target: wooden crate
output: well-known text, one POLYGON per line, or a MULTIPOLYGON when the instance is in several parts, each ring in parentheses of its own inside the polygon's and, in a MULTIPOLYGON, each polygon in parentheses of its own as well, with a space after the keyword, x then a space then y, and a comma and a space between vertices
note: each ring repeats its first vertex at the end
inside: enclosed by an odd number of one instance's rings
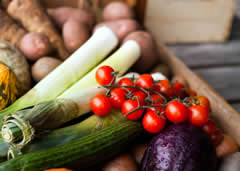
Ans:
POLYGON ((183 42, 187 43, 192 42, 220 42, 225 40, 229 37, 230 29, 231 31, 232 20, 234 12, 236 0, 146 0, 146 4, 145 17, 144 21, 147 29, 150 30, 157 40, 161 40, 162 42, 171 43, 183 42))
MULTIPOLYGON (((221 96, 202 79, 197 74, 193 72, 177 57, 170 52, 163 44, 159 43, 158 47, 159 49, 159 63, 164 63, 168 65, 172 71, 172 75, 176 75, 180 76, 185 79, 190 87, 198 92, 198 94, 206 96, 209 98, 212 112, 211 113, 212 117, 217 121, 224 132, 234 137, 240 146, 240 114, 231 107, 221 96)), ((51 0, 51 4, 49 0, 42 0, 47 7, 55 7, 64 5, 68 5, 70 6, 78 4, 77 0, 72 0, 72 2, 69 0, 65 3, 66 0, 51 0)), ((143 14, 142 7, 144 3, 141 3, 138 7, 141 15, 143 14)), ((154 37, 157 39, 159 37, 154 37)))

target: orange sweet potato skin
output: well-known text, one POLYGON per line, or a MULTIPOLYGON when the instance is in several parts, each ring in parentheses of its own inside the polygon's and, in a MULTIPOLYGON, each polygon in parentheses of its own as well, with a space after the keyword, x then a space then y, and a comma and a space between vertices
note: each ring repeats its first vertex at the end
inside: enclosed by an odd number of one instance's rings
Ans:
POLYGON ((0 40, 4 40, 8 41, 13 45, 17 47, 19 47, 20 41, 22 38, 27 32, 20 26, 16 23, 15 22, 8 14, 1 9, 0 10, 0 40))
POLYGON ((62 39, 51 20, 42 7, 38 0, 12 0, 9 4, 7 10, 10 16, 18 21, 30 32, 37 32, 45 34, 49 39, 53 47, 57 51, 59 56, 63 59, 65 59, 69 54, 66 49, 65 47, 62 39))

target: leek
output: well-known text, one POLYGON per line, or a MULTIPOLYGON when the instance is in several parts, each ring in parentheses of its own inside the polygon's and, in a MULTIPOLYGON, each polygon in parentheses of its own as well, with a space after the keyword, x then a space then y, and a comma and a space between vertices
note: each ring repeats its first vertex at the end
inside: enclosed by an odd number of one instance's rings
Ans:
POLYGON ((139 59, 141 52, 140 46, 136 42, 132 40, 128 40, 121 46, 119 50, 118 50, 111 56, 104 61, 92 70, 81 79, 68 89, 59 96, 60 98, 63 97, 70 95, 68 94, 73 94, 78 92, 79 90, 84 89, 88 87, 96 86, 97 84, 95 77, 96 70, 101 66, 106 65, 110 66, 117 72, 119 72, 118 76, 121 76, 139 59))
POLYGON ((5 115, 18 110, 28 107, 32 106, 41 102, 51 100, 57 97, 74 83, 82 77, 101 61, 107 55, 117 46, 118 40, 114 33, 110 29, 106 27, 102 27, 97 30, 88 41, 69 57, 68 59, 42 80, 33 88, 20 98, 13 104, 4 110, 0 112, 0 116, 5 115))
POLYGON ((91 90, 87 91, 86 88, 91 87, 97 86, 95 78, 95 73, 97 69, 101 66, 106 65, 113 67, 115 71, 118 71, 120 75, 124 74, 137 60, 140 56, 140 46, 134 41, 130 40, 125 43, 112 55, 90 72, 84 76, 81 80, 76 83, 64 93, 55 100, 44 102, 36 106, 26 114, 27 113, 19 114, 13 114, 6 117, 4 124, 2 128, 2 136, 5 141, 15 145, 21 148, 31 141, 35 131, 44 130, 57 127, 68 121, 73 119, 87 112, 90 112, 90 107, 89 103, 91 98, 95 95, 100 93, 96 90, 91 90))
POLYGON ((4 171, 8 170, 9 171, 21 170, 22 171, 30 171, 37 170, 41 171, 45 169, 51 168, 68 167, 72 168, 75 163, 78 169, 83 169, 89 167, 107 160, 120 153, 130 145, 134 141, 139 137, 143 135, 144 131, 142 127, 141 122, 137 122, 126 120, 124 121, 120 121, 93 133, 52 148, 47 149, 29 153, 19 156, 6 162, 1 163, 0 170, 4 171))

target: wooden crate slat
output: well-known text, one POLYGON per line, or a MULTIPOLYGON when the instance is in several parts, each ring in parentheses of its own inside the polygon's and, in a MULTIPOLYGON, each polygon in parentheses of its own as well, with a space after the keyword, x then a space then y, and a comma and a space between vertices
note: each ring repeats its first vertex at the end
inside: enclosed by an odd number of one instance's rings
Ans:
POLYGON ((204 66, 204 67, 208 66, 223 65, 233 65, 240 64, 240 41, 230 41, 226 43, 212 44, 201 44, 195 45, 197 44, 188 45, 184 44, 180 45, 173 45, 169 46, 169 49, 180 58, 190 67, 200 67, 204 66))
POLYGON ((211 68, 195 69, 194 71, 197 73, 205 80, 218 92, 227 100, 234 101, 239 100, 240 94, 239 88, 240 86, 240 77, 239 79, 240 73, 240 67, 236 66, 237 67, 229 67, 211 68))

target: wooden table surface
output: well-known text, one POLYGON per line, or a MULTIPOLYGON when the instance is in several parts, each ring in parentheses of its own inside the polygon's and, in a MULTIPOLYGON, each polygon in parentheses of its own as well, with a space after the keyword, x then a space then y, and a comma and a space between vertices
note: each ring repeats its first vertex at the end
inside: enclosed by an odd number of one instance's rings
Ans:
POLYGON ((205 80, 214 88, 240 113, 240 0, 238 0, 238 5, 233 23, 232 31, 229 40, 223 43, 191 44, 187 44, 167 45, 173 53, 184 61, 192 70, 200 75, 205 80))

